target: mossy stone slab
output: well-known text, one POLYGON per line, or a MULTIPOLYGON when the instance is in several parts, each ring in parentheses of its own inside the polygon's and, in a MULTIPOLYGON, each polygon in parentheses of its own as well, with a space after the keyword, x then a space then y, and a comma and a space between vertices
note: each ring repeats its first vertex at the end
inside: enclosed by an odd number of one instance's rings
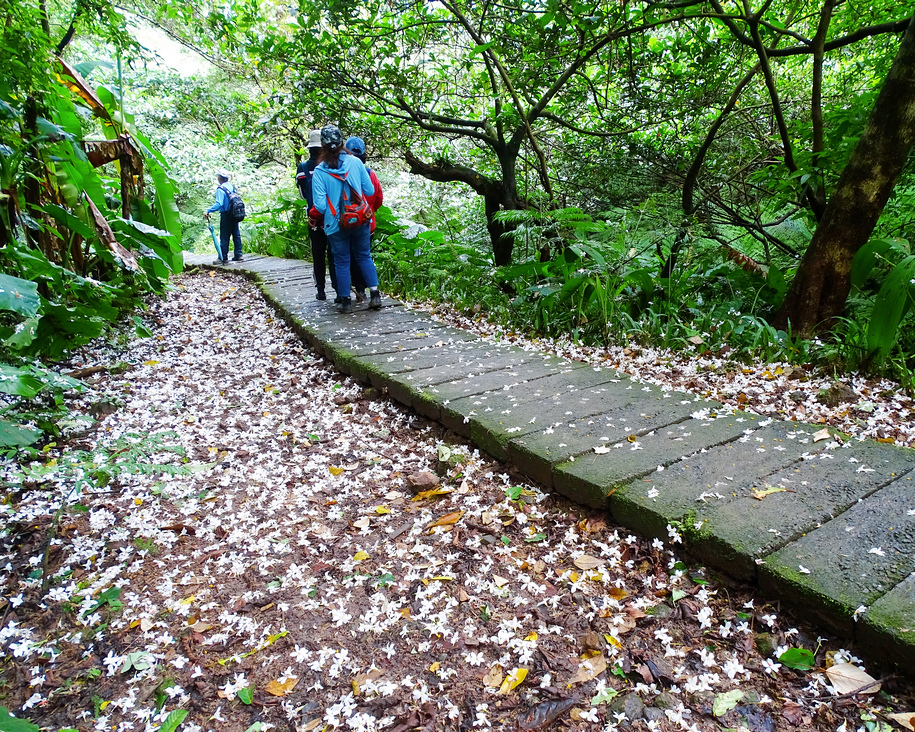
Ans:
POLYGON ((855 504, 845 512, 766 557, 759 569, 760 585, 764 592, 778 594, 784 601, 802 608, 818 607, 822 620, 840 634, 851 635, 854 628, 854 613, 858 608, 872 605, 915 570, 915 478, 910 474, 899 478, 855 504))
MULTIPOLYGON (((690 407, 676 403, 652 409, 652 404, 640 403, 631 408, 631 423, 640 429, 629 434, 613 433, 606 445, 610 452, 596 453, 594 447, 601 444, 592 440, 590 449, 555 467, 553 473, 553 486, 558 492, 586 505, 597 507, 606 506, 609 495, 622 485, 654 474, 672 464, 696 453, 738 439, 746 428, 745 423, 739 423, 732 417, 703 418, 699 419, 690 417, 690 407)), ((721 409, 720 405, 707 403, 691 412, 697 414, 721 409)), ((582 440, 578 446, 585 447, 588 441, 582 440)))
MULTIPOLYGON (((507 434, 509 441, 507 451, 511 459, 525 475, 550 487, 556 487, 556 465, 572 460, 576 456, 594 453, 595 448, 606 449, 617 456, 624 445, 627 452, 632 448, 639 449, 641 445, 628 440, 637 441, 641 436, 688 419, 694 408, 693 403, 683 404, 678 400, 665 398, 661 395, 652 397, 642 392, 628 389, 625 383, 601 386, 604 392, 599 399, 590 399, 578 417, 573 413, 560 424, 544 424, 539 431, 519 435, 507 434)), ((593 499, 587 505, 603 505, 603 500, 595 503, 593 499)))
POLYGON ((667 539, 667 524, 688 522, 691 528, 716 506, 733 500, 750 485, 782 467, 800 461, 802 455, 813 448, 811 439, 803 426, 786 422, 774 422, 756 415, 743 413, 731 416, 735 426, 745 431, 738 439, 693 454, 686 460, 678 460, 660 472, 652 473, 650 481, 636 481, 620 487, 610 498, 610 510, 618 522, 647 536, 667 539))
MULTIPOLYGON (((700 560, 713 562, 739 579, 748 580, 755 576, 757 561, 841 514, 861 500, 915 468, 915 452, 876 442, 851 442, 838 449, 834 442, 819 442, 828 448, 815 454, 811 451, 798 463, 773 472, 764 478, 735 489, 736 499, 705 504, 696 511, 697 520, 702 522, 701 534, 691 548, 700 560)), ((794 440, 793 444, 804 448, 804 443, 794 440)), ((812 433, 816 428, 808 426, 807 430, 812 433)))
POLYGON ((911 575, 874 603, 858 621, 856 628, 856 640, 861 647, 867 648, 870 655, 894 661, 902 665, 904 674, 909 674, 915 660, 915 575, 911 575))

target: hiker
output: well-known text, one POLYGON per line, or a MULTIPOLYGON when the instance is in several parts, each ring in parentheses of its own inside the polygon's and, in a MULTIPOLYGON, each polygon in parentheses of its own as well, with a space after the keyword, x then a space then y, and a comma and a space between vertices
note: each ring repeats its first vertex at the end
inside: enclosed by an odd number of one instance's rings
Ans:
MULTIPOLYGON (((331 286, 338 292, 333 256, 320 218, 314 218, 309 215, 309 236, 312 255, 314 279, 317 289, 316 300, 326 300, 325 288, 326 282, 326 272, 329 272, 331 286)), ((318 164, 321 151, 321 131, 316 129, 309 132, 308 141, 309 160, 298 163, 296 177, 301 197, 307 201, 307 211, 311 212, 313 205, 313 177, 315 168, 318 164)))
MULTIPOLYGON (((375 194, 366 198, 373 212, 370 229, 370 234, 374 233, 376 226, 375 213, 383 203, 383 192, 379 181, 374 171, 366 165, 371 181, 375 188, 375 194)), ((350 136, 346 141, 344 147, 345 151, 359 158, 365 165, 367 160, 365 142, 357 136, 350 136)), ((353 289, 355 290, 357 303, 364 302, 366 285, 362 278, 361 273, 354 263, 351 263, 351 277, 353 289)))
POLYGON ((314 172, 313 183, 314 211, 324 216, 324 230, 327 235, 334 258, 338 286, 337 291, 341 299, 340 313, 353 313, 353 306, 350 291, 350 259, 355 261, 370 291, 369 307, 376 310, 381 308, 381 298, 378 289, 377 272, 370 253, 370 221, 354 228, 340 228, 340 217, 343 206, 344 186, 347 185, 347 195, 351 197, 353 189, 360 197, 367 198, 375 194, 375 188, 363 163, 354 155, 343 154, 343 137, 338 127, 329 124, 321 130, 322 151, 320 161, 314 172))
POLYGON ((217 187, 215 191, 215 203, 203 214, 209 223, 211 213, 219 211, 220 215, 220 244, 221 256, 214 264, 227 264, 230 236, 234 241, 234 253, 232 261, 239 262, 243 261, 239 222, 230 216, 230 209, 229 194, 235 190, 234 186, 229 182, 230 174, 227 170, 223 169, 217 171, 217 187))

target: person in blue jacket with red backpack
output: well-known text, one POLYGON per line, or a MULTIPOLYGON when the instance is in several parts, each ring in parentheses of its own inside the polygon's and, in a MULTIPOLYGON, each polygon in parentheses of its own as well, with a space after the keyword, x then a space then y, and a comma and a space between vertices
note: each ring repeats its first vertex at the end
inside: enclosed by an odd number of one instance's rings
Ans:
POLYGON ((323 215, 324 229, 332 250, 337 278, 338 292, 341 296, 340 313, 352 313, 350 266, 351 255, 370 291, 369 307, 376 310, 382 308, 376 268, 370 254, 370 221, 355 228, 341 228, 339 222, 341 211, 344 185, 352 186, 360 196, 367 199, 375 194, 375 189, 365 165, 355 155, 345 154, 342 135, 338 127, 329 124, 321 130, 322 153, 321 161, 315 169, 312 183, 314 206, 310 213, 316 219, 318 215, 323 215))

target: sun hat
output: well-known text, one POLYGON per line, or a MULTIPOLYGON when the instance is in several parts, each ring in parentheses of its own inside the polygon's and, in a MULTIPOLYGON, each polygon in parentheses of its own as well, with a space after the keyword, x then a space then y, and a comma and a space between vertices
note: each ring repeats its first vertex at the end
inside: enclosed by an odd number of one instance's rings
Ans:
POLYGON ((346 139, 345 147, 358 156, 365 156, 366 147, 364 142, 360 137, 352 136, 346 139))
POLYGON ((224 168, 217 170, 216 174, 217 176, 226 180, 229 180, 231 176, 228 170, 224 168))
POLYGON ((343 143, 343 139, 341 131, 334 125, 327 125, 321 129, 320 136, 322 145, 328 147, 332 150, 338 149, 343 143))
POLYGON ((321 130, 317 129, 309 131, 307 148, 321 147, 322 143, 321 138, 321 130))

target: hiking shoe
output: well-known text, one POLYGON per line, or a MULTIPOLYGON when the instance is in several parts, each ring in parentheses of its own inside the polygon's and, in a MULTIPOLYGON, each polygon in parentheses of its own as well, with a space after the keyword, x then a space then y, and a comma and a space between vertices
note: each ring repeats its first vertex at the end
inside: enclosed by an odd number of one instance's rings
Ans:
POLYGON ((382 308, 380 292, 377 290, 373 290, 371 293, 369 306, 371 309, 378 310, 382 308))
POLYGON ((234 256, 232 259, 233 262, 243 262, 244 260, 242 256, 234 256))
POLYGON ((316 295, 316 299, 320 301, 322 301, 326 300, 326 295, 324 290, 318 290, 316 295))
POLYGON ((339 295, 335 297, 334 302, 336 304, 343 304, 349 298, 343 298, 343 297, 339 295))
POLYGON ((343 300, 340 306, 339 312, 343 314, 348 314, 354 312, 353 304, 350 298, 340 298, 343 300))
POLYGON ((211 263, 214 265, 219 266, 227 264, 227 260, 219 259, 211 263))

